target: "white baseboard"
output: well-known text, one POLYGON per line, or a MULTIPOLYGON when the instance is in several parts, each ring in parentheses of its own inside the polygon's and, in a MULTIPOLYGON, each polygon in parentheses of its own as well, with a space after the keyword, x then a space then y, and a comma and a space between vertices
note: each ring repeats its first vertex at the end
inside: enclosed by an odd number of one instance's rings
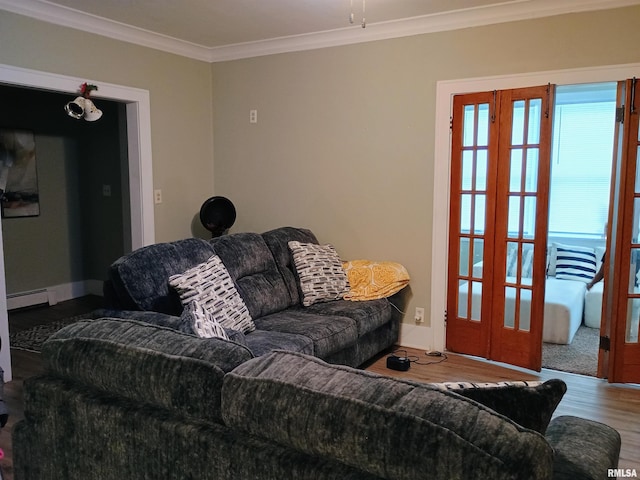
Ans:
POLYGON ((425 326, 417 325, 410 323, 401 323, 400 328, 399 343, 401 346, 419 349, 427 351, 432 350, 444 351, 444 346, 441 341, 434 341, 434 335, 433 328, 425 326))
POLYGON ((39 290, 27 291, 7 295, 7 310, 11 310, 24 307, 42 304, 50 304, 50 300, 47 289, 37 289, 39 290))
POLYGON ((102 286, 103 282, 100 280, 86 280, 82 281, 66 283, 32 291, 20 292, 7 295, 7 310, 11 310, 31 306, 43 304, 54 305, 59 302, 81 297, 87 295, 95 295, 102 296, 102 286))

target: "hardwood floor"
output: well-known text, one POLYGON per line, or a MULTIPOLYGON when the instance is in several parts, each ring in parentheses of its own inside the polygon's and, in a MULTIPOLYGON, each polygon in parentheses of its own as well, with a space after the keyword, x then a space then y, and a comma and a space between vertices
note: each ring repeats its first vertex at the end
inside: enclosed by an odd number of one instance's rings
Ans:
MULTIPOLYGON (((527 380, 559 378, 567 383, 568 389, 555 414, 580 416, 608 424, 620 432, 622 439, 622 448, 619 467, 640 470, 640 386, 612 384, 600 379, 545 369, 540 373, 461 355, 448 354, 446 361, 424 365, 413 364, 408 372, 400 372, 386 369, 386 355, 381 355, 366 366, 367 370, 389 376, 404 378, 424 382, 462 381, 483 382, 492 382, 504 380, 527 380)), ((4 396, 10 411, 10 421, 0 433, 0 447, 5 451, 5 458, 0 460, 5 480, 13 480, 11 434, 16 423, 23 418, 22 383, 24 379, 41 372, 43 368, 38 354, 24 351, 12 350, 13 380, 5 385, 4 396)), ((101 306, 99 297, 85 297, 69 302, 64 302, 45 310, 36 309, 10 313, 10 329, 17 330, 91 311, 101 306)), ((421 350, 406 348, 408 355, 417 357, 421 363, 438 362, 437 358, 429 357, 421 350)))

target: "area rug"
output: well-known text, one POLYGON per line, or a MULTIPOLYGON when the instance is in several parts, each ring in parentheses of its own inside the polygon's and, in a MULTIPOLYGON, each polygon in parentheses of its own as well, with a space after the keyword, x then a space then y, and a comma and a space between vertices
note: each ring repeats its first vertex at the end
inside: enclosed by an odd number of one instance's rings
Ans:
POLYGON ((597 370, 599 343, 599 329, 590 328, 583 325, 577 331, 571 344, 569 345, 563 345, 543 343, 542 363, 542 367, 545 368, 592 376, 597 376, 597 370))
POLYGON ((75 316, 32 327, 28 329, 20 331, 14 333, 10 333, 10 345, 11 349, 40 353, 42 345, 49 337, 63 327, 70 324, 75 323, 81 320, 92 318, 91 314, 83 314, 75 316))

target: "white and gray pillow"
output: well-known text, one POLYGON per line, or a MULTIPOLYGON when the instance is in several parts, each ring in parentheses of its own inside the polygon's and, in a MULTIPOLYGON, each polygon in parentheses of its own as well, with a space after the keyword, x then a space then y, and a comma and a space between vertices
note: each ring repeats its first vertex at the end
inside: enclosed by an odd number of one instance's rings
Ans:
POLYGON ((217 255, 213 255, 206 261, 189 269, 181 274, 174 275, 169 278, 169 283, 178 293, 183 306, 187 306, 194 301, 201 305, 208 315, 216 321, 223 327, 248 333, 256 329, 255 325, 244 302, 238 292, 225 266, 217 255))
POLYGON ((479 383, 473 382, 452 382, 432 383, 428 383, 429 386, 435 387, 441 390, 458 390, 474 388, 488 388, 511 387, 537 387, 543 383, 540 381, 504 381, 500 382, 479 383))
POLYGON ((302 302, 305 307, 316 303, 342 299, 349 290, 349 283, 340 258, 332 245, 320 245, 295 241, 289 241, 288 245, 292 255, 302 295, 302 302))
POLYGON ((227 333, 219 322, 213 316, 208 314, 204 307, 197 301, 193 300, 186 305, 181 316, 182 321, 198 336, 202 338, 211 338, 215 337, 229 340, 227 333))

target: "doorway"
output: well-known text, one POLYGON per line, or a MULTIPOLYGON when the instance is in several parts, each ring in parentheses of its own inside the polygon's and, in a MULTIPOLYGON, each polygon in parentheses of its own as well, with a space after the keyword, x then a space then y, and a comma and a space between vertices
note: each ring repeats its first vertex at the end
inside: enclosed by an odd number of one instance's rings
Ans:
MULTIPOLYGON (((131 249, 154 243, 155 239, 153 201, 153 182, 151 148, 150 107, 149 92, 145 90, 95 81, 90 82, 99 85, 99 95, 95 95, 96 99, 100 98, 114 100, 126 104, 125 110, 127 129, 129 168, 130 213, 131 223, 131 249)), ((85 79, 35 71, 6 65, 0 65, 0 84, 65 93, 71 96, 77 93, 79 86, 85 79)), ((12 377, 7 312, 4 256, 2 232, 0 227, 0 366, 4 371, 4 381, 10 381, 12 377)))
POLYGON ((433 320, 431 332, 433 344, 436 348, 444 347, 446 324, 446 289, 442 280, 447 274, 448 257, 442 253, 447 251, 449 218, 450 138, 447 134, 449 130, 451 106, 454 95, 467 92, 488 91, 495 89, 513 88, 546 83, 563 84, 594 83, 614 81, 621 78, 630 78, 640 75, 640 64, 545 72, 540 72, 531 74, 446 81, 438 82, 437 86, 434 179, 432 252, 432 282, 431 311, 433 320))
MULTIPOLYGON (((596 274, 600 271, 606 246, 606 233, 610 202, 616 117, 617 82, 608 82, 595 84, 557 85, 554 112, 554 125, 552 137, 549 211, 547 277, 554 278, 558 245, 595 254, 596 274)), ((597 377, 603 289, 603 282, 588 281, 583 300, 570 305, 575 311, 576 322, 572 327, 566 342, 543 342, 542 367, 597 377)), ((568 279, 579 287, 583 276, 568 279)), ((557 316, 570 314, 559 310, 550 314, 557 316)))
POLYGON ((545 367, 554 366, 566 371, 559 359, 574 363, 592 353, 592 376, 597 374, 603 284, 593 284, 605 251, 603 235, 609 214, 609 199, 616 192, 610 189, 616 120, 617 82, 604 84, 563 86, 555 96, 553 86, 456 95, 453 102, 451 172, 447 349, 476 355, 537 370, 541 368, 540 351, 547 354, 545 367), (590 352, 576 351, 576 347, 589 348, 590 352), (592 312, 585 312, 586 299, 592 312))

